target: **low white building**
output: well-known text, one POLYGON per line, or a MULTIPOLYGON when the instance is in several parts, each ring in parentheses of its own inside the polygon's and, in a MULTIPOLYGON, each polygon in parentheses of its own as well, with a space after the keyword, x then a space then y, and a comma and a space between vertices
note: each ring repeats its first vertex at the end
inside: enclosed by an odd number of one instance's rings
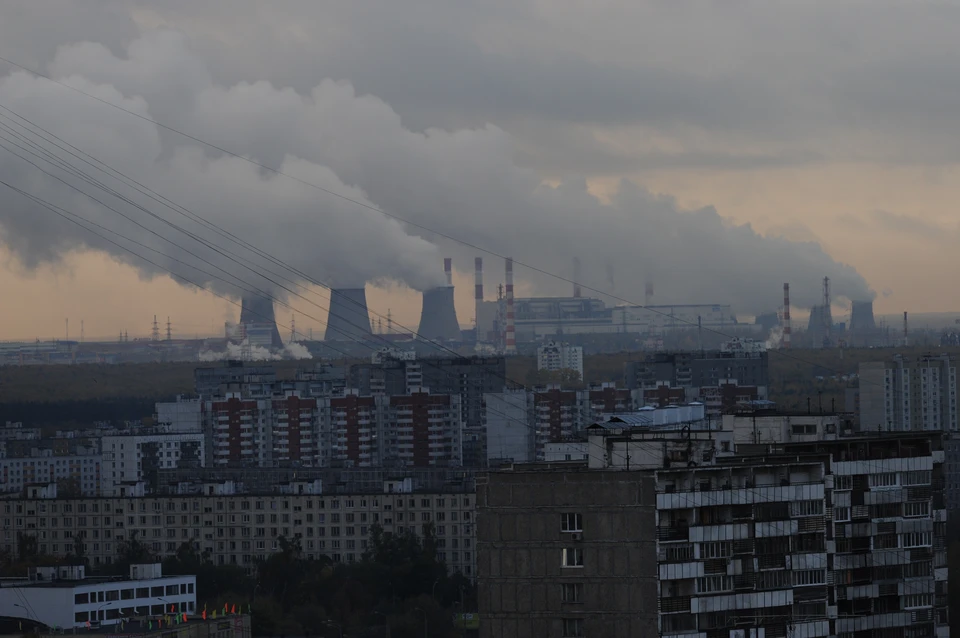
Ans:
POLYGON ((583 351, 581 346, 572 346, 566 343, 551 341, 539 347, 537 351, 538 359, 538 370, 552 371, 569 370, 576 371, 583 379, 583 351))
POLYGON ((204 434, 200 432, 169 433, 104 436, 102 440, 103 472, 100 495, 108 497, 120 496, 120 485, 136 483, 142 481, 150 481, 152 472, 156 470, 183 467, 203 467, 205 460, 205 443, 204 434))
POLYGON ((194 614, 196 610, 196 577, 192 575, 163 577, 161 565, 157 564, 131 565, 129 579, 119 580, 112 578, 87 578, 84 566, 57 566, 33 568, 27 579, 7 579, 0 581, 0 616, 23 619, 62 629, 92 627, 118 624, 123 620, 158 617, 174 613, 194 614))

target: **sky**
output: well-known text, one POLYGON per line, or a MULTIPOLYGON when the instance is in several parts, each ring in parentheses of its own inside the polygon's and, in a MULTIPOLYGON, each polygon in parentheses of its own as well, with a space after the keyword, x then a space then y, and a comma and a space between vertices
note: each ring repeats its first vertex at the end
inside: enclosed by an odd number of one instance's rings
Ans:
MULTIPOLYGON (((582 283, 622 300, 642 301, 645 282, 654 282, 656 303, 730 303, 743 315, 778 308, 783 281, 790 281, 796 306, 817 303, 822 276, 832 277, 839 313, 850 299, 875 298, 877 313, 949 311, 960 307, 960 292, 951 282, 957 264, 958 136, 960 111, 959 3, 936 2, 917 7, 895 2, 662 2, 523 0, 465 3, 434 0, 259 1, 7 0, 0 28, 0 55, 139 114, 140 119, 0 62, 0 105, 181 206, 180 212, 118 185, 128 201, 104 194, 0 139, 0 179, 125 237, 114 243, 91 234, 9 188, 0 187, 0 287, 9 301, 0 308, 0 339, 59 337, 84 325, 86 338, 148 334, 154 314, 183 337, 216 332, 236 317, 239 289, 265 290, 293 308, 277 307, 279 323, 322 333, 326 295, 315 282, 351 286, 367 283, 370 308, 412 327, 420 314, 416 291, 440 284, 442 256, 453 256, 461 325, 472 320, 472 264, 479 250, 449 240, 455 238, 569 279, 574 255, 583 263, 582 283), (228 241, 182 215, 185 208, 263 252, 223 254, 228 241), (297 182, 179 136, 148 121, 163 123, 295 177, 297 182), (284 281, 267 274, 264 252, 297 270, 284 281), (187 239, 171 220, 207 240, 187 239)), ((518 264, 518 294, 567 294, 571 285, 518 264)), ((488 296, 502 278, 502 259, 485 253, 488 296)))

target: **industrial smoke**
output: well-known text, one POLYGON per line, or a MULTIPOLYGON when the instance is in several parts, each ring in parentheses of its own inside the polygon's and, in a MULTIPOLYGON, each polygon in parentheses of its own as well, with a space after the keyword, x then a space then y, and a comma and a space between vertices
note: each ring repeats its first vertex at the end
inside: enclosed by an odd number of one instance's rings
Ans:
MULTIPOLYGON (((857 271, 829 257, 819 244, 766 236, 725 219, 711 207, 684 211, 672 200, 625 181, 606 203, 590 193, 584 180, 546 184, 541 175, 514 162, 515 149, 508 134, 493 125, 469 130, 408 130, 391 106, 374 96, 358 94, 349 82, 324 80, 306 95, 262 81, 220 84, 181 33, 164 30, 145 33, 119 56, 96 42, 63 45, 47 68, 53 77, 144 116, 200 136, 217 145, 418 225, 413 226, 207 148, 44 80, 17 71, 0 78, 0 103, 294 267, 305 275, 346 289, 359 289, 367 282, 395 281, 424 292, 447 284, 437 267, 439 242, 460 263, 469 263, 475 251, 440 238, 445 234, 517 259, 517 281, 541 294, 569 295, 570 284, 523 268, 524 262, 557 274, 569 273, 571 253, 583 256, 581 277, 586 297, 609 287, 607 273, 636 273, 617 281, 617 296, 634 302, 644 300, 645 264, 655 264, 659 303, 725 301, 746 314, 769 306, 769 292, 786 281, 816 281, 828 274, 837 296, 866 301, 874 295, 857 271)), ((238 297, 251 288, 278 297, 289 292, 263 273, 269 262, 247 251, 240 261, 253 267, 256 274, 113 197, 96 194, 148 228, 126 221, 0 149, 0 170, 8 181, 168 255, 149 253, 149 258, 192 280, 238 297)), ((138 268, 146 278, 162 271, 7 191, 0 212, 0 232, 8 248, 29 268, 75 251, 101 251, 138 268)), ((227 242, 203 227, 111 181, 118 190, 221 247, 227 242)), ((807 308, 818 300, 817 288, 796 286, 792 304, 807 308)), ((92 192, 92 187, 53 168, 65 180, 92 192)))

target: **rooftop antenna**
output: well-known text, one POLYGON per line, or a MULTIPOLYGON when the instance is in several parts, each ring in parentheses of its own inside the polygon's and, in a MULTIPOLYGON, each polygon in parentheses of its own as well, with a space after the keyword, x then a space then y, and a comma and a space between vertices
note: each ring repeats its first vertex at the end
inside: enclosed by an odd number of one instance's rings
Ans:
POLYGON ((378 334, 383 334, 383 331, 382 318, 378 318, 377 322, 378 324, 377 330, 378 334))
POLYGON ((158 342, 160 338, 159 334, 159 326, 156 315, 154 315, 152 326, 152 330, 151 335, 153 342, 158 342))
POLYGON ((129 338, 128 331, 124 331, 124 339, 123 337, 124 342, 129 342, 129 338))
POLYGON ((172 341, 172 326, 169 315, 166 322, 166 341, 172 341))
POLYGON ((311 326, 308 330, 309 337, 310 341, 313 341, 313 330, 311 326))

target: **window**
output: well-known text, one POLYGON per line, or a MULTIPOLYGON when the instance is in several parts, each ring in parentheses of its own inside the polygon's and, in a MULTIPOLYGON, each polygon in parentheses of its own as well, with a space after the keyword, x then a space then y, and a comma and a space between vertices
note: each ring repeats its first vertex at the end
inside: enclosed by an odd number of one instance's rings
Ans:
POLYGON ((901 485, 927 485, 931 484, 931 471, 927 470, 928 471, 917 471, 901 472, 901 485))
POLYGON ((583 567, 583 550, 579 548, 564 548, 562 551, 562 567, 571 568, 583 567))
POLYGON ((733 580, 732 576, 721 575, 701 577, 697 579, 697 593, 707 593, 731 591, 733 588, 733 580))
POLYGON ((583 583, 563 583, 561 586, 561 592, 562 602, 567 603, 581 603, 583 599, 583 583))
POLYGON ((870 483, 870 488, 881 487, 893 487, 897 486, 897 473, 881 473, 869 475, 870 483))
POLYGON ((791 514, 793 517, 816 516, 823 514, 823 501, 819 500, 805 500, 801 501, 793 501, 790 503, 791 507, 791 514))
POLYGON ((821 585, 826 584, 826 570, 818 570, 799 570, 793 571, 793 582, 794 586, 821 585))
POLYGON ((79 593, 75 595, 75 604, 88 604, 88 593, 79 593))
POLYGON ((932 598, 931 594, 911 594, 903 596, 903 608, 907 609, 932 606, 932 598))
POLYGON ((834 521, 850 521, 851 512, 849 507, 834 507, 834 521))
POLYGON ((732 543, 728 541, 721 541, 717 542, 713 542, 701 543, 700 560, 728 557, 732 555, 732 543))
POLYGON ((583 636, 583 620, 580 618, 575 618, 571 619, 563 619, 563 636, 566 638, 578 638, 583 636))
POLYGON ((561 531, 566 532, 582 532, 582 516, 578 513, 564 513, 561 517, 561 531))
POLYGON ((929 502, 925 501, 919 502, 908 502, 904 503, 903 514, 904 517, 921 517, 928 516, 930 511, 929 508, 929 502))
POLYGON ((834 475, 834 490, 851 490, 853 481, 852 482, 853 477, 848 475, 834 475))
POLYGON ((914 547, 927 546, 931 545, 931 532, 910 532, 902 534, 902 547, 907 548, 914 547))

